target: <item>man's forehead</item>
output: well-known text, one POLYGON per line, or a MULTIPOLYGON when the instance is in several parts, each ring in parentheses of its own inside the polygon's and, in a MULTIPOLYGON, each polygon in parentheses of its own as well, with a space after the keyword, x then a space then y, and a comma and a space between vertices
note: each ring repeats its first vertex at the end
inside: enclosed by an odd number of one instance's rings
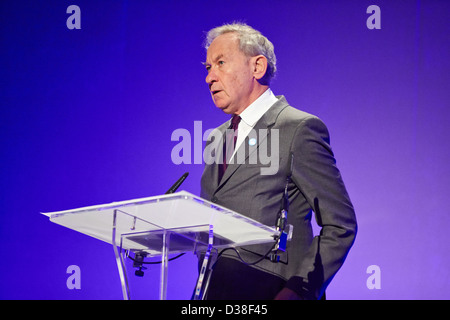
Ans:
POLYGON ((236 50, 239 50, 238 45, 238 39, 236 33, 227 33, 219 36, 213 40, 207 51, 207 61, 214 62, 220 59, 236 53, 236 50))

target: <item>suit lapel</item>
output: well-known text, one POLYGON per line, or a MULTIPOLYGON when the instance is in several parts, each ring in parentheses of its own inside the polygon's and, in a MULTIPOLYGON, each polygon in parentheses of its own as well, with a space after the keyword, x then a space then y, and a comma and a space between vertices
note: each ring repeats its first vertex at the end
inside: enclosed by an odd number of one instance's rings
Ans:
MULTIPOLYGON (((205 165, 205 167, 203 175, 205 175, 207 180, 212 182, 214 191, 218 187, 219 183, 218 179, 219 173, 218 165, 218 161, 222 161, 223 157, 223 150, 222 146, 223 140, 225 133, 226 128, 229 126, 229 120, 220 126, 213 130, 218 130, 219 132, 216 137, 220 136, 222 140, 218 143, 221 145, 212 146, 214 154, 211 155, 213 159, 212 158, 213 163, 205 165)), ((209 144, 216 141, 207 143, 205 149, 208 148, 209 144)))
MULTIPOLYGON (((257 156, 252 154, 257 151, 261 143, 266 140, 270 128, 274 125, 279 114, 282 110, 288 106, 288 104, 284 97, 285 96, 278 96, 279 100, 267 111, 255 125, 253 129, 256 134, 256 144, 249 148, 249 152, 245 154, 245 149, 248 144, 249 146, 249 137, 247 137, 240 146, 235 156, 234 163, 230 164, 224 174, 220 182, 218 183, 216 191, 222 187, 241 165, 243 163, 247 163, 250 156, 257 156), (245 162, 236 163, 236 155, 240 152, 245 155, 245 162)), ((214 181, 218 181, 218 164, 212 166, 214 171, 213 178, 216 177, 214 181)))

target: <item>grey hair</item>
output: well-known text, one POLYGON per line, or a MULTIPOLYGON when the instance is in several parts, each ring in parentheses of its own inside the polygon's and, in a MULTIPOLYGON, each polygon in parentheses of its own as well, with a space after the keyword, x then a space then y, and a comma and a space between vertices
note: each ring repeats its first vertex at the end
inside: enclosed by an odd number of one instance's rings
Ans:
POLYGON ((266 56, 268 64, 266 73, 261 80, 262 83, 268 85, 274 77, 276 73, 276 58, 273 44, 263 35, 258 31, 244 23, 236 22, 235 23, 227 24, 214 28, 207 32, 204 44, 205 49, 207 50, 215 38, 226 33, 236 33, 238 37, 240 50, 249 57, 260 55, 266 56))

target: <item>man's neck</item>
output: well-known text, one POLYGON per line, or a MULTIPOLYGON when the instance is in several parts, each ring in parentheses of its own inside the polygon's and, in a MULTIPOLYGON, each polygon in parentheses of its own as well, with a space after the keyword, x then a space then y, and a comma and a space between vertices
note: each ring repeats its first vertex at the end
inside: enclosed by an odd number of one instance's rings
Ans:
POLYGON ((235 114, 239 115, 263 94, 269 87, 268 85, 263 85, 259 84, 256 80, 257 85, 255 85, 254 89, 250 94, 248 102, 245 107, 243 107, 237 111, 236 110, 235 114))

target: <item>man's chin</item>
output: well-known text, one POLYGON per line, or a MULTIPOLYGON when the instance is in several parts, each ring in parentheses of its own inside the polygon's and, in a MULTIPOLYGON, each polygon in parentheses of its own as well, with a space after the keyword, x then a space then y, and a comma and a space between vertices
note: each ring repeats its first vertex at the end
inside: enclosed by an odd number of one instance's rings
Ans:
POLYGON ((224 113, 229 114, 231 114, 234 113, 230 110, 229 105, 227 105, 215 104, 217 108, 218 108, 224 112, 224 113))

